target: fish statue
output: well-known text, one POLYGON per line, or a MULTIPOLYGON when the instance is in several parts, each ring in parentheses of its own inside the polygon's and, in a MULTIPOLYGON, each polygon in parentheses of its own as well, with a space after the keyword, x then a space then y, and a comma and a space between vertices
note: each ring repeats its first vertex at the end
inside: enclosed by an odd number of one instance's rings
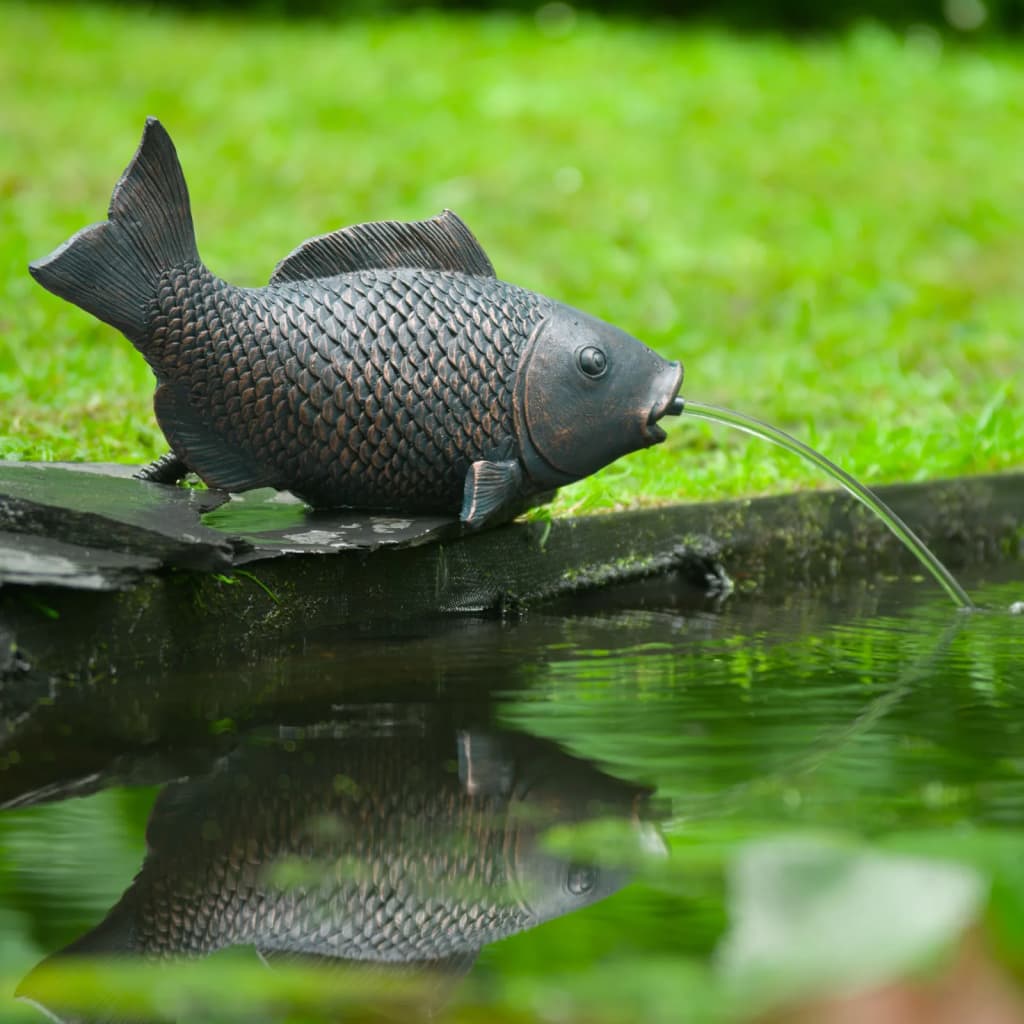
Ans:
POLYGON ((461 219, 449 210, 427 221, 363 223, 307 240, 277 265, 266 288, 231 286, 207 269, 198 255, 185 179, 172 140, 158 120, 149 118, 135 156, 113 191, 107 221, 87 227, 28 269, 41 285, 124 333, 156 374, 155 416, 172 450, 170 476, 157 460, 154 479, 171 479, 194 471, 207 485, 234 493, 264 486, 290 491, 314 507, 458 515, 471 528, 502 521, 631 451, 664 441, 660 418, 678 412, 683 369, 614 326, 540 294, 499 280, 486 253, 461 219))
POLYGON ((546 850, 543 839, 549 828, 607 818, 621 821, 636 855, 664 856, 665 845, 650 815, 650 789, 615 779, 546 741, 517 734, 449 727, 426 735, 355 736, 320 726, 321 735, 247 743, 228 755, 212 773, 169 785, 159 794, 147 826, 147 855, 133 883, 101 923, 35 969, 18 988, 20 998, 48 1007, 42 968, 70 957, 131 957, 160 962, 204 957, 231 946, 251 946, 268 966, 303 965, 326 969, 372 968, 380 973, 385 997, 388 977, 440 980, 444 996, 472 966, 482 946, 595 903, 620 889, 631 877, 628 868, 570 861, 546 850))

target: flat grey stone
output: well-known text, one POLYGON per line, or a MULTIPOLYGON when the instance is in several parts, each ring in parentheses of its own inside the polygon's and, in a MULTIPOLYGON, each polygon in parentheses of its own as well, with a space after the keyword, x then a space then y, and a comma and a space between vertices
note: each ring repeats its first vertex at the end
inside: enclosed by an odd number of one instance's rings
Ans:
POLYGON ((204 524, 252 546, 236 556, 236 565, 287 555, 326 555, 355 550, 371 551, 383 547, 408 547, 458 535, 463 531, 457 518, 440 516, 411 516, 385 513, 373 514, 343 510, 313 511, 288 492, 261 489, 232 496, 230 502, 204 517, 204 524))
MULTIPOLYGON (((163 565, 212 570, 230 567, 237 545, 225 536, 202 525, 200 515, 227 501, 227 494, 144 483, 110 471, 109 467, 69 468, 65 465, 0 462, 0 532, 34 538, 32 552, 39 557, 40 583, 53 583, 54 558, 67 561, 59 574, 60 585, 98 589, 97 577, 88 564, 80 575, 70 570, 77 558, 68 558, 68 545, 94 552, 113 552, 132 559, 139 572, 163 565), (41 559, 50 544, 51 560, 41 559)), ((30 582, 31 563, 13 557, 9 545, 0 564, 0 582, 30 582)), ((123 560, 112 560, 121 569, 130 563, 123 560)))
POLYGON ((0 532, 0 583, 29 584, 40 586, 69 586, 86 590, 110 590, 125 589, 137 584, 145 574, 159 568, 161 563, 158 559, 140 555, 128 554, 71 544, 44 537, 0 532))
POLYGON ((371 551, 379 548, 412 546, 460 534, 463 528, 454 517, 417 517, 337 511, 312 511, 290 493, 264 489, 231 496, 221 491, 158 484, 132 478, 138 467, 113 464, 0 462, 0 532, 8 537, 0 547, 0 584, 53 585, 87 590, 124 589, 158 568, 222 571, 252 562, 296 555, 328 555, 346 551, 371 551), (19 536, 33 539, 30 545, 10 539, 19 536))

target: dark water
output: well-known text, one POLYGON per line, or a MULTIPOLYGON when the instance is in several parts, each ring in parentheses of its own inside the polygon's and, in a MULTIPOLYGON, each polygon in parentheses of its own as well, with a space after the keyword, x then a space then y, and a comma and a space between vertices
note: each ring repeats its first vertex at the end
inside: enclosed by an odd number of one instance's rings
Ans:
POLYGON ((202 668, 175 682, 120 678, 54 693, 14 724, 0 749, 0 1020, 44 1020, 39 1011, 10 997, 35 965, 71 945, 83 956, 57 956, 21 990, 51 1007, 90 1006, 75 1019, 268 1020, 415 1019, 422 1011, 457 1020, 738 1020, 833 973, 836 984, 883 976, 980 920, 1009 969, 1024 964, 1024 619, 1007 611, 1024 593, 1020 565, 962 579, 985 612, 957 613, 931 580, 878 582, 769 604, 737 597, 717 608, 672 578, 573 600, 515 621, 458 621, 397 635, 315 638, 302 650, 227 677, 202 668))

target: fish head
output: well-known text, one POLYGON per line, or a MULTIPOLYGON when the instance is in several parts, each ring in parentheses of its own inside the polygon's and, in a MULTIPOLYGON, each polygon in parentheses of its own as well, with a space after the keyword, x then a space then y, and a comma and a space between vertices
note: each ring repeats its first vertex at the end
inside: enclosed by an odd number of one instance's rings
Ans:
POLYGON ((531 855, 518 861, 513 890, 519 904, 527 910, 534 924, 552 920, 594 904, 614 894, 626 886, 632 877, 632 871, 625 867, 596 864, 588 860, 575 860, 544 854, 535 849, 531 855))
POLYGON ((515 384, 516 429, 525 468, 538 485, 557 486, 587 476, 625 454, 662 442, 667 436, 658 423, 678 394, 684 375, 681 363, 667 360, 624 331, 571 307, 557 304, 533 334, 523 354, 515 384))
POLYGON ((638 862, 667 855, 667 847, 655 822, 650 788, 613 778, 586 762, 554 751, 532 760, 518 776, 508 804, 505 848, 509 859, 507 870, 512 896, 537 924, 591 905, 617 892, 632 879, 638 862), (572 853, 562 853, 558 846, 552 846, 553 829, 569 842, 572 853))

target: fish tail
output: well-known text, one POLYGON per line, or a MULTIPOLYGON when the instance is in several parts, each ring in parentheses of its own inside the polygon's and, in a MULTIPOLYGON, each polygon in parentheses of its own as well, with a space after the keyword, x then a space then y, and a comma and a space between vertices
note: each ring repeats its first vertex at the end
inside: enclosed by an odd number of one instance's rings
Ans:
POLYGON ((137 346, 144 342, 160 280, 167 270, 199 263, 186 183, 173 143, 159 120, 148 118, 138 150, 113 191, 107 221, 82 229, 48 256, 29 265, 30 274, 44 287, 120 330, 137 346))

